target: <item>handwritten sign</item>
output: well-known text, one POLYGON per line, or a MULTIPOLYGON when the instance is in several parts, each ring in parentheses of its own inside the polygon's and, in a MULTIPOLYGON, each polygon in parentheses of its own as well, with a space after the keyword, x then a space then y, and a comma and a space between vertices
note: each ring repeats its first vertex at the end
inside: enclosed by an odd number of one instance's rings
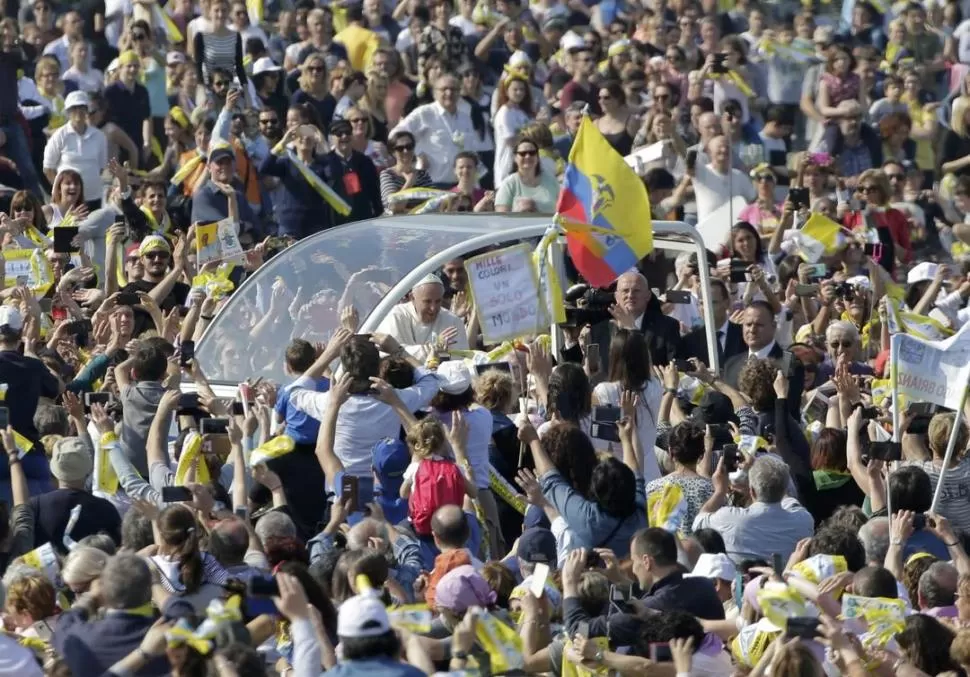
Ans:
POLYGON ((5 261, 5 286, 25 285, 32 291, 37 298, 42 298, 54 283, 54 277, 53 272, 43 250, 39 249, 23 249, 7 250, 2 253, 5 261))
POLYGON ((537 333, 548 328, 549 321, 546 307, 540 301, 539 289, 531 254, 527 245, 518 245, 489 253, 466 260, 465 265, 484 341, 490 344, 537 333))

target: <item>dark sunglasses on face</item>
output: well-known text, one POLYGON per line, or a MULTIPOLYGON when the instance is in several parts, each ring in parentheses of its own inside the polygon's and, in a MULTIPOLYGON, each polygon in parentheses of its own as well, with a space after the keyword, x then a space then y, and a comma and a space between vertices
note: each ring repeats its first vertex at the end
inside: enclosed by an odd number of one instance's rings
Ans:
POLYGON ((312 73, 315 72, 321 72, 325 69, 321 66, 309 66, 305 68, 307 71, 312 73))
POLYGON ((906 175, 902 174, 897 174, 893 173, 895 174, 886 174, 887 178, 891 181, 898 180, 904 180, 906 175))
POLYGON ((538 155, 537 151, 531 149, 529 150, 517 150, 515 155, 522 157, 533 157, 538 155))
POLYGON ((275 118, 271 118, 269 119, 261 119, 259 120, 259 124, 264 125, 274 125, 279 124, 279 120, 275 118))
POLYGON ((149 252, 143 255, 145 258, 150 260, 157 259, 167 260, 169 257, 169 253, 162 251, 156 251, 152 252, 149 252))
POLYGON ((401 144, 403 145, 398 145, 394 147, 394 152, 409 152, 414 150, 415 146, 414 144, 401 144))
POLYGON ((227 87, 229 83, 227 81, 221 80, 216 80, 212 82, 212 86, 215 87, 227 87))
POLYGON ((858 190, 861 193, 865 194, 879 190, 880 189, 876 186, 869 185, 871 186, 860 186, 858 190))
POLYGON ((132 35, 132 39, 136 41, 141 41, 147 38, 146 34, 142 33, 133 33, 132 35))

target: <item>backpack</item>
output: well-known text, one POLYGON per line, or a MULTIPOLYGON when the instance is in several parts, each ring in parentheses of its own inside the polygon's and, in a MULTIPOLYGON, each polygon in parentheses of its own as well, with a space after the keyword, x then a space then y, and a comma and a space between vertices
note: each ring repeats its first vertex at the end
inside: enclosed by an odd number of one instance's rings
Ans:
POLYGON ((446 505, 462 505, 465 494, 464 480, 457 464, 452 460, 425 459, 420 462, 415 475, 409 502, 409 514, 415 532, 420 535, 431 535, 431 517, 437 509, 446 505))

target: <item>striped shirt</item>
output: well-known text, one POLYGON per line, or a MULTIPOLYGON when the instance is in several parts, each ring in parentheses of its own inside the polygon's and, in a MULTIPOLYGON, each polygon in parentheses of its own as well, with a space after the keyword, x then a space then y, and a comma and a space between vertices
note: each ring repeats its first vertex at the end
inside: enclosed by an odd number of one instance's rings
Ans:
POLYGON ((222 35, 205 32, 198 32, 195 38, 195 53, 202 56, 198 67, 201 71, 200 79, 207 84, 211 81, 211 73, 216 69, 222 69, 234 74, 240 84, 246 83, 246 76, 242 61, 242 40, 239 33, 232 32, 222 35))
MULTIPOLYGON (((402 189, 406 181, 405 177, 394 171, 392 167, 384 170, 380 174, 380 188, 382 201, 385 207, 389 212, 388 201, 389 197, 402 189)), ((426 171, 420 169, 416 171, 416 176, 411 188, 421 188, 432 187, 432 182, 430 177, 426 171)))

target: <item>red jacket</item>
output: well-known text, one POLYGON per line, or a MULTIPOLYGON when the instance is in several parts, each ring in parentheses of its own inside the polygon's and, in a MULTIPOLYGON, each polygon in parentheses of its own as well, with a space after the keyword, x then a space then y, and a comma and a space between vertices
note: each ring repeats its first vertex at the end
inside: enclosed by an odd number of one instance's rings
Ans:
MULTIPOLYGON (((904 213, 896 209, 891 208, 880 211, 871 210, 870 215, 873 225, 879 228, 885 228, 889 230, 895 247, 899 250, 896 255, 899 260, 906 262, 910 261, 913 253, 910 238, 910 224, 904 213)), ((852 230, 864 230, 866 226, 863 211, 849 211, 843 218, 843 225, 852 230)))

